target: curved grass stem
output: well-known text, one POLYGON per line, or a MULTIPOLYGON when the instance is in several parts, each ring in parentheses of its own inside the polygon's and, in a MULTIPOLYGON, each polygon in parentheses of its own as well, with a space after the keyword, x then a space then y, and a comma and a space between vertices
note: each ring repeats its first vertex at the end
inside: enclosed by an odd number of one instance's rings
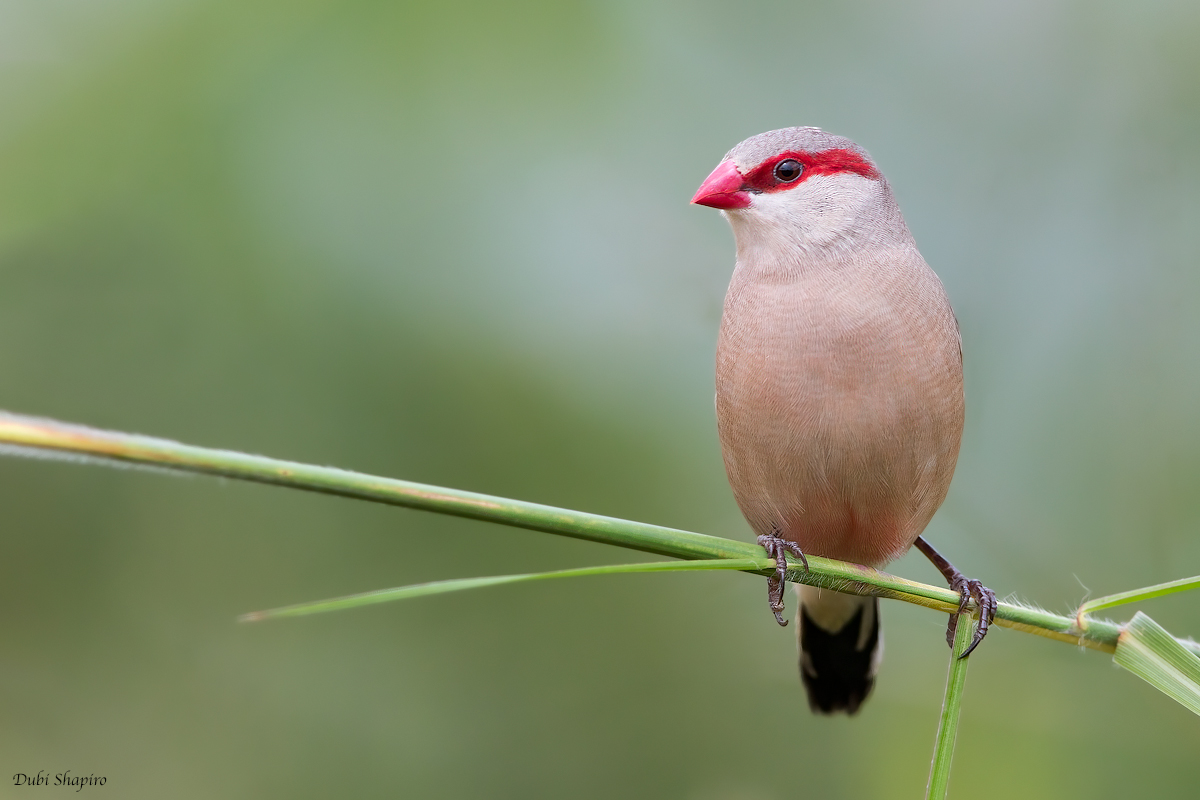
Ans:
POLYGON ((239 617, 239 621, 252 622, 285 617, 302 616, 406 599, 516 583, 550 579, 622 574, 714 570, 722 569, 743 571, 770 569, 774 567, 773 559, 720 559, 708 560, 656 562, 588 567, 547 572, 446 580, 373 591, 248 613, 239 617))
MULTIPOLYGON (((164 439, 97 429, 0 411, 0 448, 9 455, 79 458, 115 465, 133 465, 183 473, 204 474, 342 496, 558 534, 686 560, 763 559, 763 549, 756 544, 565 509, 332 468, 184 444, 164 439)), ((790 580, 849 593, 890 598, 946 612, 957 610, 959 596, 949 589, 911 581, 870 568, 809 555, 809 570, 790 570, 790 580)), ((1081 630, 1073 618, 1013 603, 1000 603, 996 616, 996 625, 1113 653, 1122 628, 1113 622, 1089 619, 1086 630, 1081 630)), ((745 570, 766 576, 771 569, 745 570)), ((1184 646, 1200 651, 1196 643, 1184 642, 1184 646)))

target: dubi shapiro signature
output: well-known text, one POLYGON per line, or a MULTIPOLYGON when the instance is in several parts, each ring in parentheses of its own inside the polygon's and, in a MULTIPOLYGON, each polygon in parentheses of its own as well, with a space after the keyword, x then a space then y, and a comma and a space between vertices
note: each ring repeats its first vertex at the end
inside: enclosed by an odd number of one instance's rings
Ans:
POLYGON ((54 774, 42 770, 35 774, 15 773, 12 778, 15 786, 65 786, 76 787, 74 791, 79 792, 86 786, 104 786, 107 780, 106 776, 99 776, 92 774, 86 776, 80 775, 72 775, 70 770, 54 774))

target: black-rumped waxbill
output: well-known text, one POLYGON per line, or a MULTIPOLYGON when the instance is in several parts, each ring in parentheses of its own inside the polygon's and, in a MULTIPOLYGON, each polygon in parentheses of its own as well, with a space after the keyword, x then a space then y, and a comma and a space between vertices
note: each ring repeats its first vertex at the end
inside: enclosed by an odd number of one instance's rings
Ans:
MULTIPOLYGON (((880 568, 917 544, 962 596, 963 610, 974 597, 982 612, 972 649, 981 641, 996 610, 995 594, 959 572, 919 537, 947 494, 958 456, 964 416, 961 344, 957 323, 940 280, 920 255, 886 180, 865 150, 849 140, 808 126, 765 132, 736 145, 703 183, 691 202, 720 209, 731 224, 736 240, 736 264, 725 302, 717 349, 716 398, 718 430, 727 474, 738 505, 778 567, 768 584, 770 606, 781 626, 787 554, 812 554, 880 568)), ((855 713, 872 688, 882 652, 878 599, 801 586, 797 615, 801 678, 814 711, 855 713)))

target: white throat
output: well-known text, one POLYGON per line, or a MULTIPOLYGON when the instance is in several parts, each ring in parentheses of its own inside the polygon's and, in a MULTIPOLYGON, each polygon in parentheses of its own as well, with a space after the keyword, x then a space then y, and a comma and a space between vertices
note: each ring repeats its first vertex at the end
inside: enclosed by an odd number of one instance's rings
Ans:
POLYGON ((877 248, 889 248, 911 243, 911 237, 886 183, 854 175, 841 174, 832 176, 815 176, 794 189, 780 192, 755 194, 749 207, 724 212, 734 231, 739 264, 752 265, 766 273, 795 272, 814 262, 838 261, 853 254, 861 257, 864 252, 877 248))

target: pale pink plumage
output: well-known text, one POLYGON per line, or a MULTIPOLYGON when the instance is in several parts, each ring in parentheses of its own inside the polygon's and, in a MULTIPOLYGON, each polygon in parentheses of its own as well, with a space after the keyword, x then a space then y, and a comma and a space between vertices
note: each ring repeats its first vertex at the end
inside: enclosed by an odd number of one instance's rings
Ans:
MULTIPOLYGON (((717 351, 716 394, 718 429, 728 477, 741 510, 758 534, 778 534, 808 553, 879 567, 908 551, 945 498, 955 467, 963 425, 962 363, 958 327, 941 282, 920 255, 889 188, 865 152, 851 141, 811 128, 793 128, 756 135, 732 149, 713 176, 723 182, 710 204, 722 208, 736 234, 737 262, 725 303, 717 351), (805 173, 789 185, 768 181, 735 196, 730 165, 742 176, 770 174, 770 160, 788 152, 805 154, 805 173)), ((832 634, 863 608, 861 640, 875 620, 873 601, 804 588, 801 601, 811 620, 832 634)))

